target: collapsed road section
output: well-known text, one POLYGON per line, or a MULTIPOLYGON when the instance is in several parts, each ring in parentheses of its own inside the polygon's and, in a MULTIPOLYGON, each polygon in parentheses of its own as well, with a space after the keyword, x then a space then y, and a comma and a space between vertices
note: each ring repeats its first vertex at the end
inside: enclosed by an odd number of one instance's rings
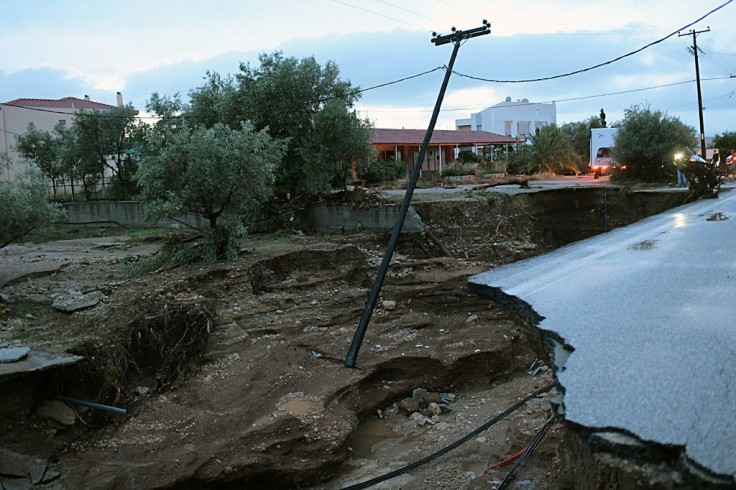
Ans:
POLYGON ((736 424, 732 423, 736 399, 736 327, 733 320, 736 302, 734 250, 736 239, 736 195, 724 194, 721 198, 685 205, 621 228, 530 259, 503 266, 470 278, 468 287, 515 312, 538 331, 562 391, 557 408, 576 437, 580 460, 568 462, 576 469, 570 487, 583 488, 736 488, 736 424))

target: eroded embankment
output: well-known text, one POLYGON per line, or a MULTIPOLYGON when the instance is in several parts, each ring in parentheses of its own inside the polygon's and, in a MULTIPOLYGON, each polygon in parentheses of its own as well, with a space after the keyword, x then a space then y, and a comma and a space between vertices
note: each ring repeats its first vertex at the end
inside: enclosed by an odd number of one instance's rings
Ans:
POLYGON ((0 415, 2 425, 10 428, 0 438, 5 447, 52 462, 62 488, 145 488, 211 486, 231 488, 304 485, 330 479, 348 455, 348 441, 360 418, 408 394, 417 386, 444 392, 462 384, 487 383, 525 369, 535 356, 517 320, 492 301, 480 299, 465 288, 465 278, 497 264, 533 255, 592 231, 598 196, 577 191, 576 195, 493 196, 473 202, 423 203, 416 208, 436 236, 415 235, 402 238, 360 353, 358 369, 347 369, 342 363, 384 249, 384 235, 342 235, 340 245, 307 243, 259 250, 234 263, 187 267, 122 283, 109 290, 109 298, 99 306, 74 316, 44 336, 60 336, 88 359, 84 368, 40 378, 13 412, 0 415), (131 418, 85 410, 72 411, 70 423, 64 426, 40 417, 37 409, 55 392, 128 408, 131 418), (576 224, 553 224, 565 205, 575 208, 576 224))

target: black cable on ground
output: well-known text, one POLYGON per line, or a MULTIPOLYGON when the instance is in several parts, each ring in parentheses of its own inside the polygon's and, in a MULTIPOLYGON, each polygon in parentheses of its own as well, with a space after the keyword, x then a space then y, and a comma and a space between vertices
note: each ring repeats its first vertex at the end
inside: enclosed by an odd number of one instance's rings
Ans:
POLYGON ((532 399, 553 389, 557 384, 551 383, 532 393, 472 432, 457 441, 434 453, 420 460, 403 467, 380 476, 348 487, 344 487, 343 490, 354 490, 363 489, 391 479, 413 470, 449 452, 475 437, 491 427, 518 409, 527 402, 532 399))
POLYGON ((505 490, 512 479, 517 470, 521 468, 529 456, 534 450, 538 446, 550 425, 555 418, 555 414, 552 414, 547 420, 543 426, 532 439, 526 449, 521 455, 499 486, 496 490, 505 490))

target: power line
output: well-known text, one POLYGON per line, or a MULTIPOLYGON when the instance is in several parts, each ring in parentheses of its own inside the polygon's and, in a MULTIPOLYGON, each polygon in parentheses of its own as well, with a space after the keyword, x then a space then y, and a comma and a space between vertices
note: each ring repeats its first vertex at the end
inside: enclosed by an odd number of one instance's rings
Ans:
POLYGON ((528 79, 512 80, 488 79, 464 74, 454 71, 453 73, 459 76, 475 80, 496 83, 523 83, 543 81, 557 79, 567 77, 596 69, 616 62, 639 53, 676 35, 681 31, 686 29, 701 21, 727 5, 733 2, 733 0, 727 0, 726 2, 715 8, 699 18, 661 38, 646 45, 640 48, 615 58, 589 67, 558 75, 528 79))
POLYGON ((398 9, 423 17, 429 20, 433 20, 434 22, 434 19, 423 14, 400 6, 392 3, 385 0, 375 0, 380 2, 398 9))
POLYGON ((339 0, 332 0, 335 2, 347 6, 375 15, 395 21, 404 24, 414 27, 429 31, 432 31, 432 29, 405 21, 374 11, 361 7, 339 0))
MULTIPOLYGON (((597 94, 559 99, 555 99, 538 102, 537 103, 567 102, 597 98, 639 92, 668 87, 687 84, 695 82, 695 79, 653 86, 627 90, 597 94)), ((404 112, 408 113, 417 112, 430 112, 432 109, 419 109, 415 110, 361 110, 362 112, 375 113, 399 113, 404 112)), ((442 112, 452 112, 480 110, 487 108, 486 106, 483 107, 459 108, 447 109, 443 109, 442 112)), ((733 78, 732 76, 724 76, 720 77, 703 78, 701 81, 723 80, 733 78)), ((503 107, 513 107, 527 105, 529 103, 510 103, 503 107)))
MULTIPOLYGON (((361 88, 340 95, 330 96, 310 101, 308 103, 322 103, 332 100, 339 99, 399 83, 430 74, 436 71, 446 69, 444 65, 429 70, 395 80, 360 89, 361 88)), ((12 105, 12 107, 33 111, 74 116, 100 117, 124 119, 129 117, 104 113, 84 112, 71 113, 58 110, 47 109, 36 107, 29 107, 17 105, 12 105)), ((186 115, 162 117, 156 116, 133 116, 133 119, 143 120, 148 119, 162 120, 181 119, 192 118, 190 119, 221 117, 220 113, 211 115, 186 115)))

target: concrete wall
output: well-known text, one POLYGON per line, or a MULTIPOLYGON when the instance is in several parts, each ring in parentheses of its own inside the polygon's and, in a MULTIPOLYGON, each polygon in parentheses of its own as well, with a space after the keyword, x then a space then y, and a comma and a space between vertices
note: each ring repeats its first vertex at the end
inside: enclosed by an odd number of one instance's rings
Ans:
MULTIPOLYGON (((400 205, 376 205, 365 208, 356 209, 346 205, 316 205, 304 211, 300 221, 305 230, 312 230, 333 232, 354 231, 359 229, 382 230, 391 230, 396 222, 400 207, 400 205)), ((86 202, 65 203, 64 206, 68 214, 68 222, 74 224, 103 224, 118 225, 127 227, 182 226, 181 222, 199 229, 209 228, 209 223, 200 217, 193 215, 184 216, 175 221, 165 219, 153 224, 145 220, 145 206, 139 201, 90 201, 86 202)), ((402 230, 408 232, 423 231, 423 224, 418 214, 410 206, 402 230)))
POLYGON ((141 202, 133 201, 90 201, 88 202, 77 202, 64 204, 68 217, 68 222, 75 224, 115 224, 127 227, 177 226, 185 226, 178 222, 201 229, 209 228, 209 223, 200 217, 193 215, 183 216, 176 221, 168 220, 161 220, 156 223, 145 221, 145 207, 141 202))
MULTIPOLYGON (((400 205, 375 205, 365 208, 355 208, 345 205, 316 205, 304 211, 301 222, 307 230, 329 231, 338 232, 343 231, 354 231, 359 229, 382 230, 392 230, 398 217, 400 205)), ((410 206, 402 230, 406 232, 418 232, 423 231, 423 224, 418 214, 410 206)))

